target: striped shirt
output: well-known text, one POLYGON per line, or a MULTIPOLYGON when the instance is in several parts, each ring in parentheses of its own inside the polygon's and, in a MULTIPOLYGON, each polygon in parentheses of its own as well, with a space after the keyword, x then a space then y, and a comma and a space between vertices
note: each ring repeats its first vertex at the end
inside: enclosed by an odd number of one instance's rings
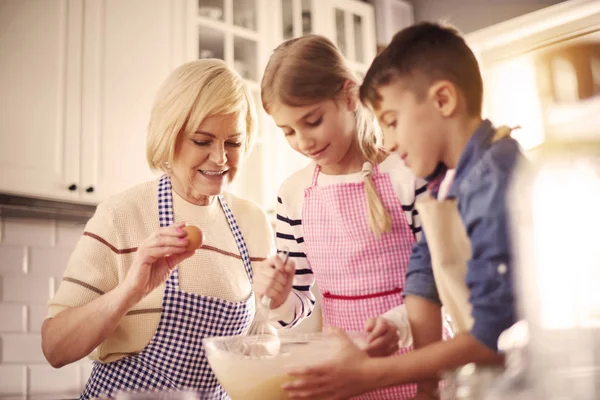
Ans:
MULTIPOLYGON (((305 252, 303 228, 302 223, 302 210, 304 199, 304 191, 311 185, 315 166, 314 162, 290 176, 282 185, 278 193, 276 232, 276 244, 279 252, 286 245, 289 249, 289 255, 296 263, 296 273, 294 279, 292 292, 286 301, 278 308, 271 311, 270 318, 281 327, 293 327, 305 318, 310 316, 315 306, 316 300, 311 289, 316 281, 305 252)), ((426 191, 426 182, 415 177, 397 155, 391 155, 378 166, 379 172, 389 174, 392 185, 403 208, 407 220, 416 239, 420 239, 421 233, 421 223, 414 205, 417 197, 426 191)), ((335 184, 359 182, 363 181, 361 172, 344 175, 328 175, 321 173, 318 179, 318 185, 322 186, 335 184)))

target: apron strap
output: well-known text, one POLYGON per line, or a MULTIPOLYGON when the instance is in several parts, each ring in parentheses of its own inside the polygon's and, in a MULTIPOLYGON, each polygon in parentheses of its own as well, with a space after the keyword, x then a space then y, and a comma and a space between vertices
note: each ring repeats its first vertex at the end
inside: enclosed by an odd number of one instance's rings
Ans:
POLYGON ((165 174, 160 178, 158 188, 158 214, 160 227, 166 227, 172 225, 174 222, 173 201, 172 198, 172 188, 169 176, 165 174))
POLYGON ((317 186, 318 176, 320 172, 321 168, 318 164, 316 164, 314 169, 313 174, 311 185, 313 187, 317 186))
POLYGON ((502 125, 496 129, 495 133, 491 140, 491 143, 494 143, 498 141, 507 137, 511 136, 512 131, 519 128, 520 127, 514 127, 512 128, 505 125, 502 125))
POLYGON ((248 276, 251 283, 253 282, 253 276, 251 264, 251 260, 249 254, 245 240, 240 230, 236 220, 225 199, 223 195, 219 195, 217 196, 224 211, 231 230, 233 234, 241 256, 248 276))
MULTIPOLYGON (((314 170, 311 185, 311 187, 315 187, 317 186, 318 178, 319 173, 320 175, 321 168, 318 164, 316 164, 314 170)), ((373 171, 372 176, 378 175, 379 174, 379 170, 378 165, 372 165, 372 167, 373 171)))

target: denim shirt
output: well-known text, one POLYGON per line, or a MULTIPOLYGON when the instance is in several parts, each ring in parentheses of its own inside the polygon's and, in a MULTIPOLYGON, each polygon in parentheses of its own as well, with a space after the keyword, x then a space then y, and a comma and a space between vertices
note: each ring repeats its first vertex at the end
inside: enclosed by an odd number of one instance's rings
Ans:
MULTIPOLYGON (((448 198, 456 198, 459 212, 471 243, 472 257, 468 262, 466 284, 470 291, 469 301, 472 306, 472 314, 474 321, 471 334, 490 349, 497 351, 497 343, 499 335, 516 321, 515 299, 513 295, 512 274, 513 263, 508 225, 508 215, 506 194, 512 174, 522 154, 517 142, 509 137, 491 143, 495 130, 490 121, 484 120, 476 130, 465 147, 456 169, 454 180, 448 194, 448 198)), ((429 250, 425 231, 421 240, 414 246, 409 263, 404 291, 404 295, 416 295, 441 304, 434 278, 429 250)), ((432 190, 432 196, 437 197, 436 190, 432 190)))

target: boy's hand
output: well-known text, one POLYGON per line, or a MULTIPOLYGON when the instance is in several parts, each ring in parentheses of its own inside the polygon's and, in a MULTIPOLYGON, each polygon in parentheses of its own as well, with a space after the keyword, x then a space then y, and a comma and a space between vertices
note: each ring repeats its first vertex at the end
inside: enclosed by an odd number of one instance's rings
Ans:
POLYGON ((297 379, 283 384, 283 388, 287 393, 290 399, 302 399, 339 400, 346 399, 376 389, 372 386, 375 380, 369 377, 369 357, 365 352, 360 350, 342 330, 333 329, 333 333, 342 341, 342 347, 336 358, 316 366, 296 369, 288 371, 288 374, 297 379))
POLYGON ((367 346, 366 350, 369 356, 374 357, 383 357, 391 355, 395 353, 399 350, 399 343, 400 337, 396 326, 386 319, 382 317, 368 319, 365 325, 365 331, 369 333, 367 341, 367 346))

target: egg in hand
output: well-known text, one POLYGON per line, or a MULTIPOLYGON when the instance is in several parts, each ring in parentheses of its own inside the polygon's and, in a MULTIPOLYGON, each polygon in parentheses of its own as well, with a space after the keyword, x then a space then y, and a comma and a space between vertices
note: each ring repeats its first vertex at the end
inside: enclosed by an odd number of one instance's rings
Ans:
POLYGON ((191 225, 187 225, 182 228, 187 234, 188 244, 185 251, 194 251, 198 249, 202 246, 204 237, 203 238, 203 233, 198 227, 191 225))

